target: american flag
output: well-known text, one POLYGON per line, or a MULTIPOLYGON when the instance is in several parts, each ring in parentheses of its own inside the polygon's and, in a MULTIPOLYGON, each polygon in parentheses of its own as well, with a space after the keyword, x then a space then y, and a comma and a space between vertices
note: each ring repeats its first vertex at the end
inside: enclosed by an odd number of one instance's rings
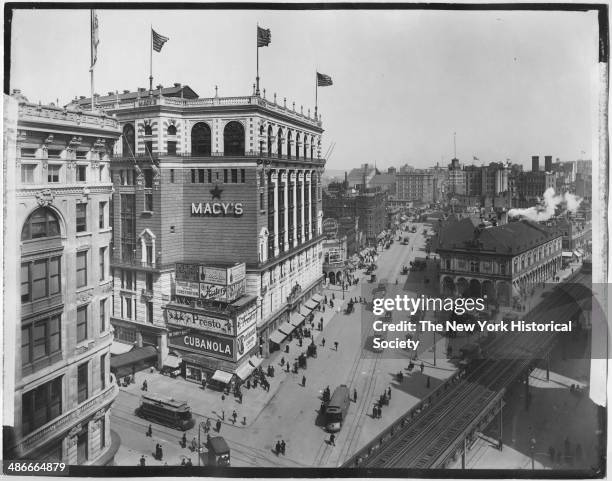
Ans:
POLYGON ((257 47, 268 46, 271 42, 271 33, 270 29, 265 29, 258 26, 257 27, 257 47))
POLYGON ((169 39, 169 38, 159 34, 152 29, 153 48, 156 52, 160 52, 163 46, 169 39))
POLYGON ((317 86, 329 86, 333 85, 333 83, 331 77, 327 75, 317 72, 317 86))

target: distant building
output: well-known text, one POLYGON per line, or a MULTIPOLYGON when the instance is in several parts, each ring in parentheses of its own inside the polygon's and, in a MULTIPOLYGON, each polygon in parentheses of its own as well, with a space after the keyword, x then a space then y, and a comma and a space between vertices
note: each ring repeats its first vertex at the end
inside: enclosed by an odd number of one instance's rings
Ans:
POLYGON ((464 171, 461 167, 459 160, 454 157, 448 167, 448 188, 447 193, 451 196, 455 194, 460 195, 466 195, 466 176, 464 171))
POLYGON ((378 189, 391 195, 395 194, 396 190, 396 175, 387 173, 388 174, 377 174, 373 177, 369 183, 369 187, 374 189, 378 189))
POLYGON ((378 190, 362 193, 356 197, 356 211, 360 226, 365 235, 365 239, 368 244, 375 245, 378 236, 386 227, 387 218, 386 207, 386 193, 378 190))
POLYGON ((472 219, 466 218, 461 220, 451 220, 443 223, 438 230, 433 244, 440 257, 440 292, 445 296, 462 295, 480 297, 484 295, 504 306, 511 306, 513 299, 525 296, 530 287, 553 277, 561 267, 562 251, 562 233, 555 227, 550 227, 527 221, 510 222, 493 228, 488 223, 480 224, 472 219))
POLYGON ((432 203, 436 200, 436 179, 433 173, 428 170, 412 170, 398 173, 396 176, 396 195, 395 199, 399 201, 406 201, 424 203, 432 203))
POLYGON ((518 175, 516 184, 516 188, 518 199, 518 207, 528 207, 538 203, 538 199, 542 197, 544 193, 547 189, 552 187, 554 189, 556 185, 555 176, 554 174, 542 171, 533 171, 531 172, 523 172, 518 175))
POLYGON ((364 185, 366 189, 372 187, 371 183, 373 178, 379 173, 373 165, 367 164, 362 164, 360 168, 354 168, 349 172, 347 180, 348 184, 348 188, 363 188, 364 185))

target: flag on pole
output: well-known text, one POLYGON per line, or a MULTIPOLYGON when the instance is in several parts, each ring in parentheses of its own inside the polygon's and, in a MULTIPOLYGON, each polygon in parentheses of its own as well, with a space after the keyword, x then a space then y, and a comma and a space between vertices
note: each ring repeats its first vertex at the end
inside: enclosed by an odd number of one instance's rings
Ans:
POLYGON ((474 156, 473 155, 473 160, 476 161, 480 160, 479 159, 478 157, 474 156))
POLYGON ((97 15, 95 10, 91 10, 91 65, 90 69, 92 69, 96 63, 97 59, 97 50, 99 42, 98 29, 98 20, 97 15))
POLYGON ((258 26, 257 27, 257 47, 259 47, 268 46, 271 42, 271 33, 270 29, 265 29, 258 26))
POLYGON ((317 72, 317 86, 329 86, 333 85, 333 83, 331 77, 327 75, 317 72))
POLYGON ((154 30, 152 28, 152 34, 153 48, 156 52, 160 52, 163 46, 169 39, 169 38, 159 34, 154 30))

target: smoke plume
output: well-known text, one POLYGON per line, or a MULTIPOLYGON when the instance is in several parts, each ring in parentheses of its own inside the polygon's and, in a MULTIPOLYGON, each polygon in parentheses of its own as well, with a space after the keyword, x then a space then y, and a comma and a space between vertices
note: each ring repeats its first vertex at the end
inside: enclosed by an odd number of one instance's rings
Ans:
POLYGON ((537 222, 545 221, 554 216, 558 206, 562 207, 563 211, 574 212, 577 210, 582 200, 573 194, 567 192, 562 195, 555 195, 555 188, 549 187, 544 193, 543 197, 537 205, 529 208, 521 209, 511 209, 508 213, 508 217, 522 217, 537 222))

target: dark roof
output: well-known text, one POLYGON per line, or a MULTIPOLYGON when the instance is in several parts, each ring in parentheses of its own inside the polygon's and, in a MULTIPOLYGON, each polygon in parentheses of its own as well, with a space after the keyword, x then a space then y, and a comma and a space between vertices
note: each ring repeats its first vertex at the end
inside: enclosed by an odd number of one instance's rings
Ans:
MULTIPOLYGON (((162 96, 169 97, 181 97, 187 99, 197 99, 199 96, 188 85, 176 85, 178 86, 166 87, 162 87, 161 92, 162 96)), ((145 91, 141 92, 136 91, 102 96, 98 96, 96 102, 103 103, 114 101, 118 98, 120 102, 134 100, 138 98, 146 97, 150 94, 147 88, 145 91)), ((74 99, 71 104, 88 105, 91 103, 91 98, 74 99)), ((159 96, 159 89, 153 89, 152 94, 155 96, 159 96)))
POLYGON ((209 442, 209 446, 212 451, 216 454, 223 454, 229 452, 229 448, 224 438, 219 436, 215 437, 212 437, 209 442))
POLYGON ((157 349, 153 346, 148 345, 138 348, 136 348, 126 353, 115 356, 111 356, 111 369, 117 369, 121 367, 128 366, 156 357, 157 357, 157 349))
POLYGON ((438 250, 457 250, 490 251, 508 254, 518 254, 559 236, 560 234, 556 229, 526 220, 508 223, 500 226, 483 228, 476 225, 477 221, 471 218, 465 218, 457 221, 444 222, 440 228, 434 246, 438 250))

